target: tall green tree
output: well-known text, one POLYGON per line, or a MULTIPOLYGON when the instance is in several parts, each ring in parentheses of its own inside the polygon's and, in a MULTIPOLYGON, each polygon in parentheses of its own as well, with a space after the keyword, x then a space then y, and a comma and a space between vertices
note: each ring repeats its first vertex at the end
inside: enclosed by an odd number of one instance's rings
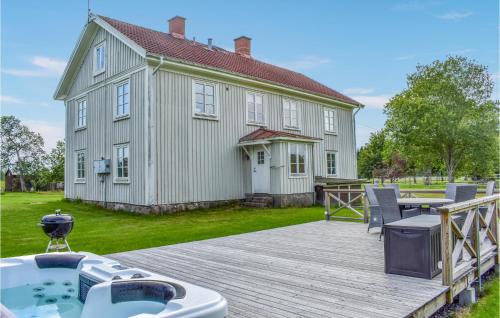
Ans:
POLYGON ((373 179, 373 172, 378 169, 382 169, 384 166, 384 150, 386 139, 385 132, 382 130, 371 134, 368 143, 360 148, 358 152, 358 173, 360 177, 369 179, 373 179))
MULTIPOLYGON (((474 155, 481 152, 496 143, 496 138, 498 134, 498 101, 492 101, 491 96, 493 88, 493 81, 486 68, 465 57, 449 57, 443 61, 435 61, 429 65, 418 65, 416 72, 408 76, 406 89, 391 99, 384 109, 388 119, 386 123, 386 128, 392 138, 408 158, 417 159, 420 166, 436 167, 442 164, 446 167, 449 182, 453 182, 457 171, 466 166, 466 162, 474 159, 474 155)), ((495 152, 486 154, 482 160, 494 160, 498 154, 498 147, 495 152)))
POLYGON ((28 127, 21 124, 20 120, 13 116, 2 116, 0 119, 0 139, 1 143, 0 154, 0 158, 3 169, 9 168, 19 174, 20 180, 21 190, 26 192, 26 176, 33 175, 37 173, 43 165, 44 150, 43 149, 44 143, 43 139, 39 133, 32 132, 28 127))

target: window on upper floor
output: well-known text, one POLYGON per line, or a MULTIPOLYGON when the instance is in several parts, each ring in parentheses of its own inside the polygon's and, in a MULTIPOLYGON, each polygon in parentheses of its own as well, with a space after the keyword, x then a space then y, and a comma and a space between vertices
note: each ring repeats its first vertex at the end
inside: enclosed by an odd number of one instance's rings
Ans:
POLYGON ((86 168, 85 150, 77 150, 75 154, 75 169, 76 167, 75 174, 75 182, 78 183, 85 183, 86 171, 85 166, 86 168))
POLYGON ((324 108, 324 114, 325 132, 330 133, 337 134, 338 130, 338 126, 337 122, 338 120, 337 115, 337 111, 334 109, 329 109, 324 108))
POLYGON ((129 144, 121 144, 119 145, 115 145, 115 175, 114 182, 119 183, 129 183, 129 144))
POLYGON ((87 110, 87 103, 86 99, 82 99, 77 101, 77 119, 76 117, 77 123, 77 127, 75 128, 82 128, 86 126, 87 110))
POLYGON ((194 103, 193 112, 195 117, 208 118, 217 118, 217 102, 216 85, 212 83, 193 81, 193 105, 194 103))
POLYGON ((326 154, 326 160, 327 176, 336 176, 337 174, 337 153, 334 151, 327 151, 326 154))
POLYGON ((289 143, 288 147, 289 153, 289 170, 290 176, 307 176, 306 169, 306 144, 300 143, 289 143))
POLYGON ((116 85, 116 93, 115 114, 115 118, 125 117, 129 115, 130 113, 130 108, 129 104, 130 97, 129 88, 130 84, 128 79, 116 85))
POLYGON ((293 129, 297 129, 299 128, 298 121, 298 117, 297 102, 293 100, 287 99, 283 99, 283 117, 284 125, 283 123, 284 128, 293 129))
POLYGON ((265 125, 266 121, 265 110, 263 100, 264 100, 263 95, 258 93, 252 92, 246 92, 247 115, 247 124, 265 125))
POLYGON ((100 43, 94 47, 94 75, 97 75, 105 71, 106 65, 106 43, 105 41, 100 43))

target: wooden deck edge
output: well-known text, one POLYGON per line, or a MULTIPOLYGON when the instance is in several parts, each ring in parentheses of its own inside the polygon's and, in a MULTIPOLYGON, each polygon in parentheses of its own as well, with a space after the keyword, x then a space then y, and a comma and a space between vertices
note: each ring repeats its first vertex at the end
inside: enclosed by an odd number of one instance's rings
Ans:
MULTIPOLYGON (((449 288, 445 290, 440 294, 407 316, 407 318, 426 318, 432 315, 447 303, 447 299, 451 292, 452 299, 456 296, 470 285, 473 281, 477 280, 474 269, 472 269, 467 273, 462 274, 460 278, 455 282, 452 289, 449 288)), ((490 258, 482 262, 481 267, 481 275, 490 269, 495 266, 495 259, 492 254, 490 258)))
POLYGON ((426 318, 432 315, 433 314, 446 304, 446 300, 448 290, 450 289, 445 289, 442 293, 438 295, 428 302, 407 316, 405 317, 410 318, 426 318))

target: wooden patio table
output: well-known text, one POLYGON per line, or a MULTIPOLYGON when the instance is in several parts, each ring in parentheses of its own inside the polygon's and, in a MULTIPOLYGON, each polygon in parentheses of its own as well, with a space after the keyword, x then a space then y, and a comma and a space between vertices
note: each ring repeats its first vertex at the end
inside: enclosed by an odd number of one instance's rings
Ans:
POLYGON ((420 205, 444 205, 453 203, 455 202, 451 199, 443 198, 398 198, 397 201, 398 205, 409 205, 413 206, 420 205))

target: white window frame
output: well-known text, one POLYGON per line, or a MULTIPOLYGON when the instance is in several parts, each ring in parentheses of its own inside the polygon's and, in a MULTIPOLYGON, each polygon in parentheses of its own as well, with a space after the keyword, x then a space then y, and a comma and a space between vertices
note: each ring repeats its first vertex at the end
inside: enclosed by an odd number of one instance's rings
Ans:
POLYGON ((284 129, 293 130, 300 130, 300 118, 298 102, 295 100, 287 98, 283 98, 282 104, 283 116, 283 125, 284 129), (292 120, 293 116, 292 115, 292 104, 295 108, 295 115, 296 123, 297 124, 293 125, 292 120), (289 111, 290 116, 286 116, 287 111, 289 111), (287 123, 287 122, 287 118, 289 118, 291 122, 287 123))
MULTIPOLYGON (((213 120, 218 120, 219 116, 219 107, 218 84, 210 81, 196 80, 192 80, 192 113, 194 118, 213 120), (203 112, 198 112, 196 106, 196 84, 207 86, 212 86, 214 91, 213 93, 214 105, 213 103, 214 109, 214 114, 203 112)), ((206 105, 204 102, 204 107, 206 105)))
POLYGON ((335 134, 334 135, 338 134, 338 116, 337 109, 328 108, 324 108, 324 125, 325 133, 331 134, 335 134), (333 124, 331 121, 330 114, 333 114, 333 124))
POLYGON ((122 183, 126 184, 130 183, 130 166, 131 168, 130 161, 130 144, 128 143, 122 143, 124 144, 120 144, 114 145, 113 150, 113 167, 114 165, 113 173, 114 177, 113 179, 114 183, 122 183), (128 150, 127 165, 127 176, 125 177, 119 177, 118 174, 119 163, 118 156, 119 149, 123 149, 125 148, 129 149, 128 150))
POLYGON ((75 151, 75 160, 74 158, 75 166, 75 183, 85 183, 86 181, 87 167, 87 162, 86 153, 85 149, 82 149, 75 151), (79 170, 79 161, 80 155, 83 155, 83 170, 79 170), (80 176, 78 172, 83 171, 83 177, 80 176))
POLYGON ((327 177, 334 177, 338 176, 338 152, 336 151, 329 151, 331 150, 327 151, 326 150, 325 159, 326 173, 327 177), (329 173, 328 159, 328 155, 331 155, 332 153, 335 157, 335 173, 333 174, 329 173))
POLYGON ((76 129, 81 129, 86 128, 87 118, 87 108, 88 110, 87 100, 86 98, 83 98, 76 100, 76 129), (83 102, 85 106, 85 109, 84 114, 80 117, 80 106, 83 102), (82 123, 80 123, 80 119, 81 117, 82 119, 82 123))
POLYGON ((246 121, 247 125, 263 126, 267 126, 267 112, 265 96, 263 93, 255 91, 246 91, 245 97, 246 121), (250 120, 249 115, 249 104, 248 100, 249 96, 253 96, 254 111, 255 111, 255 98, 258 94, 261 98, 262 102, 262 111, 263 121, 257 121, 256 119, 252 120, 250 120))
POLYGON ((106 60, 107 54, 106 41, 103 41, 94 46, 93 55, 93 75, 96 76, 106 71, 106 60), (98 49, 102 49, 103 55, 103 63, 102 67, 98 68, 97 53, 98 49))
POLYGON ((289 143, 288 144, 288 149, 287 160, 288 164, 289 178, 307 178, 308 176, 308 148, 306 143, 303 143, 291 142, 289 143), (299 148, 297 147, 303 147, 304 151, 304 173, 300 173, 298 164, 299 164, 298 156, 299 154, 299 148), (296 155, 297 172, 295 173, 292 172, 292 168, 291 155, 294 150, 296 155))
POLYGON ((130 110, 131 106, 130 101, 131 100, 130 95, 131 94, 130 87, 130 80, 128 77, 127 79, 119 81, 114 84, 114 98, 113 105, 114 111, 113 109, 114 115, 114 120, 129 118, 130 116, 130 110), (128 113, 118 114, 118 88, 124 85, 128 85, 127 104, 128 102, 128 113))

